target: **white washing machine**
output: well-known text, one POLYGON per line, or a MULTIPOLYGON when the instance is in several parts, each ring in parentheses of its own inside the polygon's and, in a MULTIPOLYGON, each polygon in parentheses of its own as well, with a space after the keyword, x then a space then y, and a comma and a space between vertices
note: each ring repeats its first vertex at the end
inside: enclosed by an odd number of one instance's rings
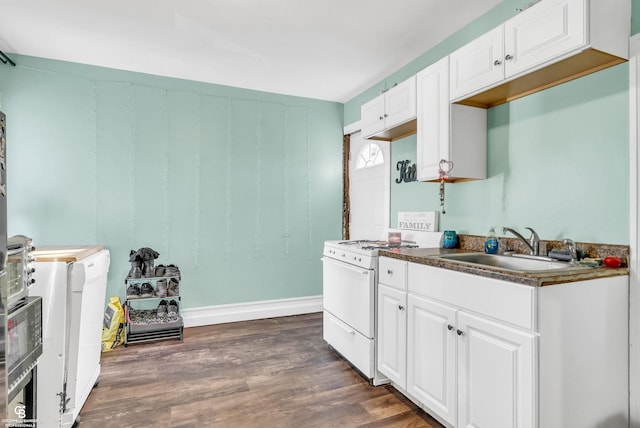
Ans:
POLYGON ((38 383, 37 398, 37 419, 39 428, 67 428, 74 424, 89 394, 99 379, 102 325, 106 296, 107 277, 110 261, 109 251, 99 247, 39 247, 34 254, 36 259, 34 277, 36 281, 29 289, 29 294, 43 297, 43 353, 39 361, 39 371, 47 381, 38 383))

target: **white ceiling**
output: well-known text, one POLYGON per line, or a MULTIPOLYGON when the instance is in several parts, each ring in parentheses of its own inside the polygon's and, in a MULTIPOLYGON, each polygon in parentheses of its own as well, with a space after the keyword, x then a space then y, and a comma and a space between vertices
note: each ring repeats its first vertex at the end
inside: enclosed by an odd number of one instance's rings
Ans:
POLYGON ((345 102, 380 81, 417 57, 457 30, 498 4, 501 0, 189 0, 180 1, 159 0, 0 0, 0 51, 15 53, 259 90, 340 102, 345 102))

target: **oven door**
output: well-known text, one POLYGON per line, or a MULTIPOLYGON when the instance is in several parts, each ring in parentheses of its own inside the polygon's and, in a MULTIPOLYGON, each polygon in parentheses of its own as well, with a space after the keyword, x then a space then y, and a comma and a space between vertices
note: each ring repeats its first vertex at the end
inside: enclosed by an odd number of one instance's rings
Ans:
POLYGON ((375 271, 358 267, 347 263, 324 257, 323 262, 323 305, 324 309, 366 337, 372 339, 374 335, 374 299, 375 271))

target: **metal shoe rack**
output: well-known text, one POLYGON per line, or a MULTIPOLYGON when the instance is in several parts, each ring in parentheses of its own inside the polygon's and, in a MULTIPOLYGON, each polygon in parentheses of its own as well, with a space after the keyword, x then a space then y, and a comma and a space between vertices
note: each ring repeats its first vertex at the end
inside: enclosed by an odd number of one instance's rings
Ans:
MULTIPOLYGON (((180 313, 181 309, 180 288, 180 275, 170 275, 172 276, 132 278, 125 278, 125 302, 124 306, 125 314, 125 346, 132 343, 169 339, 175 338, 183 341, 183 319, 180 313), (158 306, 162 300, 169 301, 174 299, 177 303, 177 316, 158 315, 158 306), (131 286, 142 288, 143 284, 148 284, 154 289, 143 296, 128 293, 131 286), (166 291, 173 280, 175 285, 172 294, 168 295, 166 291), (166 282, 167 288, 158 287, 158 283, 166 282)), ((151 287, 145 286, 149 292, 151 287)))

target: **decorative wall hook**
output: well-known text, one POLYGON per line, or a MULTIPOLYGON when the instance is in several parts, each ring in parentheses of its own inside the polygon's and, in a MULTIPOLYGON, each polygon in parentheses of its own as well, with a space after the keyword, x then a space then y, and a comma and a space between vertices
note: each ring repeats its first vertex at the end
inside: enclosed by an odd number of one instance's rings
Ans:
POLYGON ((440 190, 440 204, 442 208, 442 215, 446 214, 444 203, 445 203, 445 180, 449 179, 448 174, 453 168, 453 162, 445 159, 441 159, 439 163, 439 168, 440 190))

